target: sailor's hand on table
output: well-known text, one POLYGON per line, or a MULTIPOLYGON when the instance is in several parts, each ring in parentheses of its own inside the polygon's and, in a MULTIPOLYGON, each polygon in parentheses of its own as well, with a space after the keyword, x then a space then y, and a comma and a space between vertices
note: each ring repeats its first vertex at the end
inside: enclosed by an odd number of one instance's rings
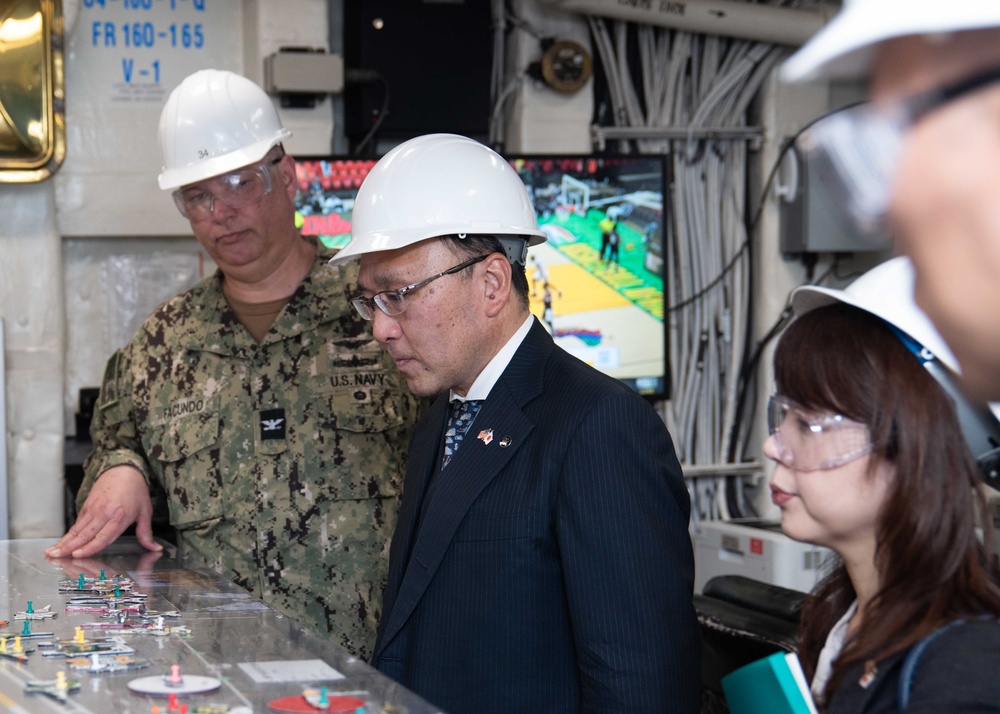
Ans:
POLYGON ((97 478, 74 524, 57 543, 45 551, 46 556, 56 558, 63 557, 86 558, 110 545, 131 524, 136 523, 136 537, 143 547, 151 551, 161 551, 163 546, 154 540, 151 523, 152 507, 147 485, 142 474, 134 467, 123 465, 110 468, 97 478))

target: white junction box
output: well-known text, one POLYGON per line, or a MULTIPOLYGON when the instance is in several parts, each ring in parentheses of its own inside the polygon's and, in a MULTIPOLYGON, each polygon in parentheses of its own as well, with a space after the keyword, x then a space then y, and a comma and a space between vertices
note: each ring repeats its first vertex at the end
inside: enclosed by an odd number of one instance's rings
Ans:
POLYGON ((833 553, 828 549, 792 540, 781 532, 779 524, 772 522, 744 522, 704 521, 695 523, 692 529, 695 561, 695 593, 701 594, 708 580, 720 575, 739 575, 797 591, 808 592, 826 572, 825 566, 833 553))

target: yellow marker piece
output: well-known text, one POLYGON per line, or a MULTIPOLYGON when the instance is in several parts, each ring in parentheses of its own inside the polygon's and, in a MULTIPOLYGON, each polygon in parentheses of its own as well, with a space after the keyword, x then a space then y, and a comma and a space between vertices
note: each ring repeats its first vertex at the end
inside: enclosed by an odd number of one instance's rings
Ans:
POLYGON ((56 685, 57 689, 66 689, 67 685, 65 673, 64 671, 58 671, 56 678, 56 685))
POLYGON ((21 644, 21 636, 15 636, 13 650, 16 653, 20 653, 24 651, 21 644))
POLYGON ((14 711, 17 703, 0 693, 0 703, 7 707, 12 711, 14 711))
POLYGON ((86 642, 85 634, 83 629, 78 625, 75 629, 75 633, 74 642, 81 644, 86 642))
POLYGON ((7 652, 7 637, 4 637, 0 638, 0 652, 5 653, 7 652))

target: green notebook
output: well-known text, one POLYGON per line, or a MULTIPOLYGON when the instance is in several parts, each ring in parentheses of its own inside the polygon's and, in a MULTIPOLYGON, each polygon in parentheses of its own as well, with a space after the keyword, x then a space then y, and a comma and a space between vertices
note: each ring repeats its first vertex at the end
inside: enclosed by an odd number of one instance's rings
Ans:
POLYGON ((721 682, 728 706, 731 714, 818 714, 797 655, 793 653, 779 652, 746 665, 724 677, 721 682))

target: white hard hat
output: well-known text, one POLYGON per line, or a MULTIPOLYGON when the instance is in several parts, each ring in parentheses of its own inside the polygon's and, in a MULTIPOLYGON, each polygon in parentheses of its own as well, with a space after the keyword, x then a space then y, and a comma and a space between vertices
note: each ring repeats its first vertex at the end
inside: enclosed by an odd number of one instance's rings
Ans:
POLYGON ((844 303, 857 307, 873 314, 906 333, 952 370, 959 373, 959 365, 950 348, 940 335, 930 319, 916 303, 913 295, 914 273, 912 263, 908 257, 900 256, 882 263, 858 278, 844 290, 809 285, 796 288, 792 294, 792 307, 797 316, 822 306, 837 303, 844 303))
POLYGON ((361 185, 355 200, 352 218, 352 240, 329 262, 337 264, 357 258, 366 253, 398 249, 427 239, 458 234, 524 237, 530 246, 543 242, 546 234, 538 228, 536 215, 525 186, 512 166, 492 149, 467 137, 450 134, 429 134, 411 139, 394 148, 378 161, 361 185))
POLYGON ((856 78, 867 76, 872 53, 877 44, 890 39, 914 35, 935 35, 959 31, 1000 27, 1000 3, 993 0, 847 0, 841 12, 781 66, 781 78, 788 82, 799 82, 822 78, 856 78))
POLYGON ((953 376, 960 373, 960 365, 928 316, 916 304, 913 292, 914 270, 909 257, 901 256, 887 261, 868 271, 843 290, 812 286, 801 286, 792 292, 792 307, 797 316, 826 305, 844 303, 866 311, 880 318, 915 342, 909 346, 927 370, 954 400, 963 434, 985 477, 996 488, 1000 488, 1000 403, 980 404, 965 397, 953 376))
POLYGON ((252 81, 233 72, 209 69, 197 71, 184 79, 170 94, 160 117, 159 138, 164 164, 159 177, 159 188, 167 190, 226 173, 261 160, 272 147, 291 136, 291 132, 282 126, 273 103, 268 95, 252 81))

